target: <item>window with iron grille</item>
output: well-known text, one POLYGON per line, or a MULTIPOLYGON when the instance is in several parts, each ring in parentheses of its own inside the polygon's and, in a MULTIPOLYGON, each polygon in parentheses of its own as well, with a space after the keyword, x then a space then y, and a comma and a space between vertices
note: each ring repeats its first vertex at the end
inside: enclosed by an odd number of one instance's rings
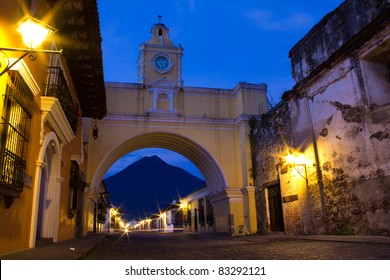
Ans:
POLYGON ((17 71, 9 71, 9 76, 4 97, 3 110, 1 118, 0 129, 0 193, 7 196, 15 197, 19 197, 20 193, 23 189, 30 132, 31 120, 34 97, 32 92, 17 71))
POLYGON ((83 181, 80 175, 79 166, 75 161, 72 161, 71 165, 70 176, 70 188, 71 192, 70 203, 70 209, 77 209, 77 197, 78 189, 82 188, 83 181))
POLYGON ((58 99, 64 112, 67 119, 74 133, 76 132, 78 119, 77 118, 77 113, 78 109, 73 100, 63 71, 60 67, 47 67, 48 79, 48 83, 46 86, 46 91, 43 95, 50 97, 54 97, 58 99))
POLYGON ((68 218, 71 219, 73 218, 75 213, 76 213, 80 203, 80 199, 82 199, 82 194, 84 190, 86 184, 85 183, 85 176, 83 172, 81 172, 78 164, 75 160, 71 162, 70 175, 70 184, 69 182, 70 190, 69 203, 68 218))

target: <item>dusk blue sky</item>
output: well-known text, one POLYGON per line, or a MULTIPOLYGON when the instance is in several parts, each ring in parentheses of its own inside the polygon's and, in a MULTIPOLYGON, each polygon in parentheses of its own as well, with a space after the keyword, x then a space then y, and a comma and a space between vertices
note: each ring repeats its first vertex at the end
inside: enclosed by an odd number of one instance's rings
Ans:
MULTIPOLYGON (((149 39, 151 26, 158 21, 158 15, 162 15, 162 22, 170 29, 169 36, 176 45, 180 43, 184 49, 183 64, 183 78, 185 86, 191 86, 232 89, 239 82, 244 81, 250 83, 266 83, 268 87, 268 95, 278 103, 283 92, 292 88, 295 83, 291 76, 291 67, 288 55, 291 48, 317 23, 328 13, 336 8, 344 1, 340 0, 325 0, 321 1, 305 0, 284 1, 280 0, 242 0, 238 1, 220 0, 98 0, 99 7, 103 52, 104 75, 107 82, 137 82, 137 62, 139 45, 149 39)), ((117 166, 113 166, 108 175, 118 171, 118 166, 122 168, 131 163, 133 159, 139 159, 143 154, 139 152, 127 157, 117 166)), ((159 155, 166 155, 168 163, 178 166, 183 166, 184 160, 177 156, 177 161, 165 151, 152 151, 159 155)), ((193 168, 187 169, 192 172, 193 168)))

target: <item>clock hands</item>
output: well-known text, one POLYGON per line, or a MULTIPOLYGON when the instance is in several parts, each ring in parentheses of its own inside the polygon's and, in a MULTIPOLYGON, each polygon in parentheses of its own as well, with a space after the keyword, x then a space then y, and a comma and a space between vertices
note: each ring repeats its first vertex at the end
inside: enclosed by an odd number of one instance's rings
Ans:
POLYGON ((165 57, 157 57, 154 62, 155 65, 158 69, 163 70, 167 69, 169 66, 169 62, 167 58, 165 57))

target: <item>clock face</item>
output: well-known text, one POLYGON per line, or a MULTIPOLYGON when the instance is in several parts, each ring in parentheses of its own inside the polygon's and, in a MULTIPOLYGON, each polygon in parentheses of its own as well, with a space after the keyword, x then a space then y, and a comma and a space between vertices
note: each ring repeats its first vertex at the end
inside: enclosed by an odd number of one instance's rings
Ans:
POLYGON ((155 67, 159 70, 167 70, 169 67, 170 62, 169 61, 165 56, 159 56, 154 59, 154 63, 155 67))
POLYGON ((161 74, 165 73, 171 70, 173 64, 169 58, 168 56, 159 54, 154 57, 151 62, 154 69, 161 74))

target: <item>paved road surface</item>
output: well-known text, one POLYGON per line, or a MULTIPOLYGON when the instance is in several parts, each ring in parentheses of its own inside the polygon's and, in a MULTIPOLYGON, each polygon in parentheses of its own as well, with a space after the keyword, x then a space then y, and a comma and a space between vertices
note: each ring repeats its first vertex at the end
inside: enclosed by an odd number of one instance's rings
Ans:
POLYGON ((308 240, 285 236, 257 236, 231 237, 223 235, 207 234, 198 234, 149 232, 130 232, 121 234, 117 233, 108 236, 83 258, 85 259, 96 260, 135 260, 139 259, 152 260, 166 260, 171 259, 185 260, 189 259, 206 260, 230 260, 239 259, 288 260, 292 259, 305 260, 374 260, 380 259, 385 260, 390 260, 390 244, 369 243, 361 242, 343 242, 308 240))

